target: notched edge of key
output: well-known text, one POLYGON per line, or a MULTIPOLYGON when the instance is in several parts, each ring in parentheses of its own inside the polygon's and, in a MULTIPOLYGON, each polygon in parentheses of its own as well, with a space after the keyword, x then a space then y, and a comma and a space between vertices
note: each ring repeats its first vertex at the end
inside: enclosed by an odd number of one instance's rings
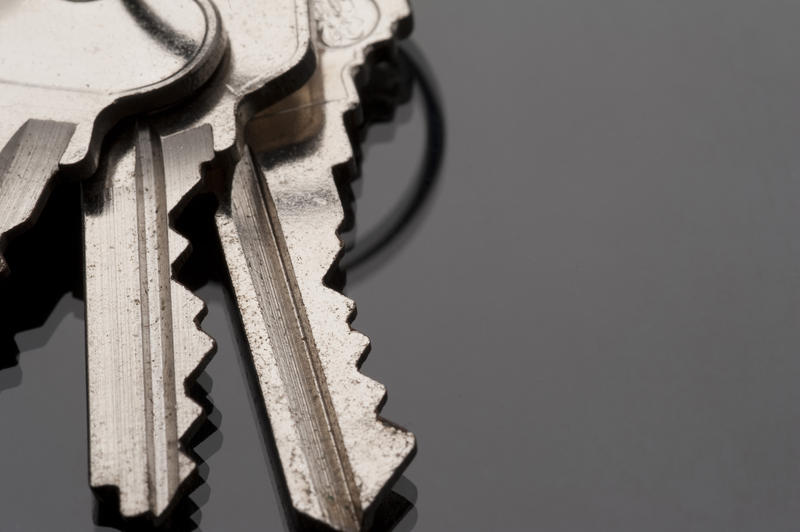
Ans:
POLYGON ((168 190, 170 182, 182 180, 180 176, 185 174, 184 180, 195 182, 177 198, 166 198, 171 207, 168 216, 169 239, 176 238, 177 251, 170 243, 170 277, 177 294, 184 298, 187 305, 195 305, 196 312, 191 320, 194 327, 187 332, 199 344, 205 344, 205 353, 194 353, 190 346, 184 346, 188 355, 199 355, 196 360, 190 360, 188 366, 182 368, 183 374, 175 378, 182 384, 183 395, 176 394, 176 408, 178 412, 178 437, 180 450, 194 463, 190 477, 184 480, 173 495, 172 505, 190 489, 194 489, 191 479, 199 475, 198 468, 203 462, 194 450, 193 439, 200 433, 203 426, 210 422, 208 416, 210 403, 206 396, 199 396, 196 392, 203 388, 198 380, 217 351, 216 340, 203 330, 201 325, 208 312, 207 304, 181 281, 181 272, 192 252, 192 241, 176 227, 176 220, 205 188, 203 177, 208 167, 213 164, 215 156, 213 148, 213 130, 208 124, 161 138, 166 181, 168 190), (194 417, 181 418, 180 401, 185 402, 184 407, 195 411, 194 417))
MULTIPOLYGON (((158 257, 158 275, 154 277, 152 272, 137 282, 154 286, 141 285, 142 312, 149 308, 163 314, 167 336, 157 343, 163 351, 158 358, 164 358, 164 372, 159 378, 165 388, 161 392, 168 423, 164 425, 173 436, 166 435, 165 464, 169 471, 160 469, 153 462, 152 450, 155 443, 152 432, 145 433, 144 440, 148 448, 143 459, 150 472, 145 484, 131 487, 125 495, 115 482, 91 485, 101 502, 104 518, 125 523, 143 521, 162 523, 173 518, 176 509, 183 506, 184 495, 202 483, 198 468, 202 462, 194 451, 192 439, 208 418, 208 399, 197 395, 197 379, 216 350, 216 343, 199 326, 207 311, 205 303, 180 282, 180 270, 190 253, 190 242, 175 228, 175 220, 202 188, 201 169, 213 159, 210 126, 203 126, 162 138, 147 123, 135 128, 137 182, 149 175, 147 182, 137 183, 137 195, 147 194, 155 203, 138 204, 138 208, 148 210, 151 214, 138 213, 139 221, 149 220, 150 230, 158 233, 158 247, 164 255, 158 257), (138 501, 133 510, 124 507, 123 500, 138 501), (147 293, 155 293, 156 301, 148 301, 147 293)), ((145 362, 146 405, 153 395, 147 376, 151 369, 145 362)), ((114 461, 107 465, 110 472, 106 478, 113 479, 122 473, 114 473, 122 464, 114 461)), ((152 356, 151 350, 144 350, 145 360, 152 356)), ((144 231, 143 227, 139 238, 140 254, 144 231)), ((148 409, 147 417, 158 415, 148 409)), ((148 423, 147 431, 155 429, 148 423)), ((157 266, 151 263, 147 271, 157 266)))
MULTIPOLYGON (((300 489, 307 492, 309 499, 319 505, 317 509, 344 530, 354 530, 362 517, 360 499, 339 432, 336 412, 330 402, 324 370, 320 366, 318 352, 306 313, 274 208, 247 150, 236 168, 231 185, 217 215, 217 225, 226 257, 249 347, 253 354, 262 396, 270 414, 269 422, 277 442, 284 443, 288 440, 296 442, 292 450, 301 452, 302 456, 281 455, 283 467, 298 472, 286 480, 303 482, 305 487, 288 490, 295 496, 300 489), (270 410, 270 405, 287 402, 289 411, 282 409, 270 410), (286 415, 296 411, 298 415, 286 415)), ((286 450, 284 446, 277 444, 279 452, 286 450)))
MULTIPOLYGON (((372 346, 370 338, 353 326, 358 314, 357 303, 342 292, 346 283, 347 272, 341 268, 343 258, 347 251, 342 235, 353 228, 355 214, 350 204, 355 200, 352 190, 352 183, 361 177, 359 162, 360 156, 360 142, 356 138, 372 123, 364 114, 365 110, 360 100, 358 106, 347 111, 342 118, 353 148, 352 156, 348 160, 332 166, 331 170, 336 187, 342 202, 343 214, 341 221, 336 230, 336 236, 340 244, 339 250, 322 280, 324 287, 337 293, 351 302, 351 309, 345 320, 351 333, 361 335, 366 339, 366 345, 355 362, 355 369, 362 376, 379 384, 384 392, 375 405, 374 412, 376 421, 386 427, 411 437, 411 446, 367 507, 363 508, 362 530, 370 530, 384 502, 396 483, 404 473, 419 451, 415 434, 406 427, 383 416, 382 412, 389 398, 388 389, 376 378, 363 372, 362 367, 371 354, 372 346)), ((387 44, 373 47, 367 52, 364 64, 359 67, 354 80, 359 89, 372 75, 371 69, 381 56, 391 50, 392 46, 387 44)))
MULTIPOLYGON (((323 279, 323 286, 338 293, 351 304, 351 310, 346 319, 350 332, 363 336, 367 342, 355 363, 358 373, 365 378, 377 384, 383 392, 374 409, 375 419, 386 428, 397 431, 398 439, 402 433, 411 440, 411 446, 396 457, 401 458, 364 510, 363 527, 369 527, 374 519, 381 503, 416 455, 417 451, 417 440, 413 433, 401 425, 386 418, 381 413, 388 399, 386 388, 374 378, 362 372, 362 366, 371 352, 372 345, 368 338, 352 326, 357 314, 356 302, 341 293, 347 275, 340 267, 345 252, 342 234, 351 228, 353 212, 346 202, 353 200, 351 182, 360 176, 359 160, 361 155, 359 137, 369 125, 361 99, 361 91, 373 76, 373 67, 384 57, 397 55, 397 41, 409 35, 413 28, 413 13, 407 3, 397 3, 393 16, 388 18, 355 50, 356 54, 343 72, 345 87, 350 87, 355 93, 346 88, 348 105, 344 110, 340 118, 349 141, 351 150, 349 157, 331 163, 331 169, 344 212, 335 232, 339 243, 339 249, 323 279)), ((402 93, 395 100, 393 108, 401 101, 402 93)), ((410 96, 410 87, 405 96, 410 96)))
MULTIPOLYGON (((302 486, 311 481, 311 472, 315 468, 304 465, 299 469, 293 458, 297 449, 302 449, 302 455, 309 455, 309 447, 295 437, 289 438, 296 443, 287 444, 286 436, 280 434, 299 430, 298 421, 311 416, 292 416, 286 419, 271 419, 273 434, 278 441, 279 452, 283 451, 282 469, 294 482, 294 489, 289 491, 294 494, 293 503, 299 515, 342 529, 351 530, 367 526, 372 516, 378 507, 377 502, 388 491, 416 453, 416 442, 412 434, 381 416, 380 411, 387 398, 384 387, 360 371, 360 367, 368 353, 368 343, 365 336, 353 329, 351 325, 354 317, 354 303, 336 290, 331 281, 342 253, 341 230, 346 221, 342 215, 333 226, 327 225, 334 221, 326 219, 322 231, 336 235, 337 246, 333 246, 333 241, 323 242, 326 255, 330 253, 330 258, 325 259, 318 271, 316 267, 305 273, 312 276, 306 280, 312 284, 307 286, 308 295, 322 305, 335 305, 335 319, 337 323, 345 322, 349 330, 346 351, 339 356, 325 355, 326 365, 331 371, 339 395, 348 395, 341 390, 349 388, 348 382, 355 383, 363 395, 360 401, 363 406, 363 413, 354 413, 351 408, 346 406, 348 399, 340 397, 344 402, 341 406, 352 413, 345 415, 349 421, 350 441, 346 444, 339 436, 341 451, 346 455, 353 453, 357 457, 365 450, 362 445, 354 443, 359 439, 356 433, 361 423, 351 421, 357 419, 376 427, 369 437, 371 442, 373 437, 382 450, 373 459, 383 454, 383 458, 378 461, 382 465, 378 470, 370 471, 369 458, 365 463, 364 458, 373 454, 369 451, 359 461, 362 467, 360 481, 364 482, 370 477, 368 493, 359 495, 359 516, 357 524, 334 523, 329 515, 314 516, 319 512, 313 501, 319 503, 325 492, 324 484, 313 488, 317 498, 307 499, 302 486), (348 361, 342 365, 330 362, 337 358, 348 361), (390 440, 394 440, 390 445, 382 446, 390 440), (336 296, 325 292, 333 292, 336 296)), ((238 278, 234 283, 244 295, 245 301, 239 301, 240 310, 246 314, 241 317, 247 330, 247 322, 251 322, 252 331, 248 336, 248 344, 256 359, 256 365, 259 366, 259 358, 267 360, 276 357, 279 363, 281 358, 298 359, 297 355, 284 356, 290 351, 278 345, 278 352, 267 343, 265 348, 262 338, 289 336, 285 332, 295 327, 283 327, 284 331, 262 334, 256 322, 269 322, 259 316, 253 309, 269 306, 268 301, 278 302, 290 299, 294 300, 293 306, 302 310, 296 319, 286 320, 304 322, 305 305, 302 301, 302 296, 285 297, 280 294, 286 290, 281 288, 280 277, 288 278, 285 284, 291 287, 295 282, 291 269, 293 260, 286 251, 280 249, 286 247, 285 238, 282 234, 280 219, 274 213, 275 209, 268 188, 261 192, 253 190, 243 196, 251 196, 254 200, 240 200, 240 208, 228 201, 228 210, 221 209, 218 219, 218 225, 223 241, 227 240, 230 251, 229 270, 233 277, 238 278), (252 232, 244 226, 249 225, 248 219, 265 215, 257 216, 259 210, 274 211, 266 218, 272 218, 273 223, 259 222, 257 226, 269 226, 272 238, 283 243, 276 242, 274 246, 278 251, 281 263, 286 264, 291 268, 281 267, 283 275, 275 274, 279 268, 266 264, 275 260, 255 260, 260 256, 267 256, 277 253, 246 251, 241 244, 253 239, 241 238, 242 233, 252 232), (254 277, 262 278, 261 274, 253 275, 252 270, 261 270, 265 268, 274 272, 264 278, 271 279, 267 284, 273 284, 272 295, 258 297, 262 302, 254 304, 246 293, 254 291, 247 286, 265 284, 254 277), (248 266, 252 261, 265 262, 264 266, 248 266), (234 243, 237 239, 234 233, 239 233, 239 246, 234 243), (256 204, 264 202, 264 206, 256 208, 256 204), (243 208, 249 202, 251 207, 243 208)), ((329 174, 332 170, 341 175, 341 168, 353 170, 355 168, 350 141, 351 131, 344 133, 347 123, 358 122, 358 101, 348 99, 335 108, 335 114, 341 108, 344 116, 330 115, 333 121, 343 121, 342 132, 345 136, 344 141, 351 149, 342 153, 342 158, 328 159, 325 155, 312 166, 329 174)), ((347 77, 358 75, 359 79, 364 79, 369 66, 362 63, 366 55, 373 55, 374 50, 384 48, 383 43, 371 41, 364 45, 354 58, 359 60, 347 64, 348 71, 342 73, 347 77)), ((282 385, 283 389, 295 387, 285 378, 270 376, 269 363, 261 361, 261 393, 273 398, 264 400, 272 404, 276 397, 281 397, 281 393, 271 389, 265 381, 284 381, 282 385)), ((316 333, 308 332, 300 335, 308 345, 306 349, 317 353, 315 357, 320 358, 318 348, 314 346, 316 333)), ((388 25, 396 27, 394 19, 375 36, 378 42, 390 32, 388 25)), ((288 206, 297 201, 303 204, 304 200, 289 193, 288 206)), ((327 326, 322 325, 318 333, 324 336, 332 333, 327 326)), ((407 21, 408 10, 397 9, 397 12, 405 16, 400 18, 407 21)), ((335 333, 340 340, 344 341, 343 332, 335 333)), ((336 180, 336 189, 340 189, 340 180, 336 180)), ((299 264, 309 258, 299 257, 299 264)), ((273 310, 270 314, 286 314, 273 310)), ((249 180, 259 182, 262 178, 254 179, 249 180)), ((340 198, 344 199, 343 195, 339 193, 340 198)), ((328 370, 322 372, 324 376, 328 370)), ((318 453, 311 452, 312 456, 318 453)), ((276 412, 280 413, 279 407, 276 412)))
MULTIPOLYGON (((361 530, 370 523, 381 500, 416 454, 416 441, 411 433, 379 415, 387 397, 384 387, 359 370, 370 349, 366 337, 352 328, 356 306, 331 283, 343 251, 340 234, 345 222, 344 212, 335 221, 326 217, 322 230, 333 238, 324 245, 336 248, 313 276, 313 290, 301 293, 294 270, 295 260, 304 261, 307 257, 292 257, 264 175, 246 155, 239 165, 230 190, 223 197, 217 226, 224 246, 228 247, 229 271, 238 294, 244 328, 250 330, 247 339, 258 372, 263 400, 271 405, 279 397, 290 398, 290 411, 305 411, 310 413, 278 419, 279 409, 269 420, 279 453, 283 452, 281 471, 283 479, 293 481, 294 489, 289 488, 297 518, 307 523, 313 522, 343 530, 361 530), (352 450, 341 437, 337 412, 330 400, 328 377, 333 377, 340 392, 347 382, 358 381, 361 393, 355 401, 362 404, 355 416, 359 421, 384 428, 377 430, 375 443, 387 452, 383 464, 392 463, 372 484, 380 483, 380 487, 365 500, 356 486, 350 497, 356 516, 350 523, 334 517, 337 508, 344 510, 343 503, 337 502, 321 515, 316 515, 315 504, 324 504, 329 490, 335 493, 349 491, 328 485, 330 474, 341 469, 351 484, 356 481, 349 457, 352 450), (319 330, 311 327, 303 298, 308 293, 320 304, 336 306, 332 320, 347 325, 346 338, 335 333, 346 346, 339 357, 343 362, 329 376, 320 357, 329 361, 334 354, 326 350, 324 356, 317 345, 317 333, 327 337, 332 331, 326 326, 319 330), (309 433, 330 434, 331 449, 324 449, 305 436, 302 425, 317 424, 327 426, 309 433), (313 414, 315 401, 301 398, 313 393, 306 391, 305 381, 314 382, 321 398, 321 414, 313 414), (309 464, 295 463, 294 454, 299 450, 309 464), (398 454, 381 444, 397 437, 392 446, 398 454), (309 501, 303 502, 301 493, 306 482, 309 501), (273 241, 261 250, 258 243, 265 240, 273 241), (268 368, 274 364, 279 370, 276 375, 268 368), (325 472, 322 479, 314 478, 320 471, 325 472), (287 446, 287 436, 296 443, 287 446), (327 465, 312 457, 320 457, 327 465), (258 271, 270 271, 268 276, 258 271)), ((349 184, 356 168, 351 154, 342 162, 320 166, 320 170, 330 175, 331 185, 340 198, 350 197, 339 192, 343 182, 349 184)), ((355 121, 356 113, 347 113, 350 122, 355 121)))

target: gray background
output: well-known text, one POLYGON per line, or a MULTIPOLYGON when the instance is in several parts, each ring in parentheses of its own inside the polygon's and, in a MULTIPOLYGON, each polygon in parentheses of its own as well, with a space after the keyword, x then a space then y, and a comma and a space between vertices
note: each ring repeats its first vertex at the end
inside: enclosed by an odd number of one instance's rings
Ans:
MULTIPOLYGON (((380 260, 352 273, 347 291, 359 304, 358 328, 372 337, 374 350, 363 369, 390 389, 385 415, 417 433, 420 452, 395 490, 415 504, 396 530, 665 531, 795 531, 800 529, 800 73, 800 2, 781 0, 551 0, 493 2, 417 1, 415 42, 440 90, 447 120, 446 161, 436 193, 410 230, 380 260)), ((41 327, 17 335, 20 365, 0 372, 0 531, 111 530, 92 523, 93 497, 87 486, 85 378, 82 302, 69 295, 60 300, 41 327)), ((204 328, 218 340, 219 351, 204 377, 218 430, 198 446, 208 482, 191 495, 199 507, 192 517, 204 531, 282 530, 286 527, 248 388, 238 326, 222 285, 213 281, 198 292, 210 305, 204 328)), ((425 115, 418 92, 392 125, 374 126, 366 140, 363 179, 356 184, 357 236, 382 216, 416 171, 424 143, 425 115)))

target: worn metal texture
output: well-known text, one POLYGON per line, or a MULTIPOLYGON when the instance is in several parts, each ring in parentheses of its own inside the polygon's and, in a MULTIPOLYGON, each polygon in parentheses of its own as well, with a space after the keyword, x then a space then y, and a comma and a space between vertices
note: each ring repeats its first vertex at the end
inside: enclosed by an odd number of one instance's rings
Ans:
POLYGON ((174 137, 162 140, 144 123, 115 139, 105 162, 96 177, 84 184, 83 195, 85 244, 87 341, 90 438, 90 474, 92 487, 113 486, 118 487, 120 510, 125 517, 148 513, 160 516, 169 506, 180 486, 195 469, 195 463, 187 456, 180 441, 202 414, 200 406, 187 396, 186 380, 198 371, 213 348, 213 341, 197 328, 205 305, 185 288, 174 281, 172 273, 187 250, 187 241, 170 228, 169 218, 199 184, 199 166, 213 157, 209 128, 195 130, 193 137, 183 136, 179 148, 174 137))
POLYGON ((119 491, 119 511, 125 518, 143 515, 163 519, 196 466, 183 443, 202 411, 187 395, 189 380, 201 370, 211 351, 211 341, 197 329, 203 305, 174 279, 187 250, 186 241, 174 232, 171 224, 200 188, 207 164, 225 174, 227 165, 238 158, 246 120, 258 106, 267 106, 303 84, 313 71, 314 61, 310 38, 307 5, 302 0, 225 0, 218 8, 229 39, 225 59, 209 83, 177 107, 142 117, 137 131, 117 138, 106 163, 84 189, 84 205, 89 394, 91 486, 119 491))
POLYGON ((377 499, 406 466, 416 449, 413 435, 377 416, 386 394, 383 386, 357 371, 368 349, 368 338, 350 328, 355 304, 323 282, 343 249, 337 233, 345 216, 334 179, 334 168, 352 163, 353 152, 345 122, 357 110, 358 97, 353 77, 359 72, 366 76, 365 57, 377 44, 386 44, 410 27, 410 10, 405 0, 319 0, 311 2, 314 42, 319 66, 311 82, 289 97, 256 117, 248 128, 248 142, 260 152, 256 163, 248 153, 239 163, 229 190, 222 195, 216 223, 291 501, 298 512, 338 530, 351 531, 367 528, 377 499))
POLYGON ((227 0, 216 3, 228 38, 228 49, 223 61, 210 82, 189 100, 184 101, 178 112, 161 114, 152 119, 160 135, 169 135, 208 125, 213 129, 214 145, 219 168, 232 164, 239 159, 244 140, 244 128, 255 113, 277 102, 304 84, 314 72, 315 60, 311 43, 307 0, 227 0))
MULTIPOLYGON (((181 100, 210 78, 222 57, 225 39, 218 14, 209 0, 179 0, 160 2, 154 0, 77 2, 42 0, 0 3, 0 183, 0 255, 9 238, 34 221, 47 196, 53 176, 59 167, 88 176, 95 170, 100 145, 105 135, 118 120, 135 112, 163 107, 181 100)), ((0 273, 6 272, 6 265, 0 256, 0 273)))

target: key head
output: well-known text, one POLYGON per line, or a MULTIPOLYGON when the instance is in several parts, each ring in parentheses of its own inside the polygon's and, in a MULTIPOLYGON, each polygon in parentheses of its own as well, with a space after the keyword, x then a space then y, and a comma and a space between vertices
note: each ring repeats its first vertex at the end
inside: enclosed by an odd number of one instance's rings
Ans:
MULTIPOLYGON (((343 124, 345 114, 358 109, 359 98, 354 75, 369 76, 366 58, 375 47, 390 45, 397 38, 403 38, 411 32, 412 16, 408 0, 311 0, 312 36, 318 60, 318 67, 309 83, 290 96, 257 114, 248 125, 247 137, 250 147, 257 152, 266 152, 305 141, 319 134, 327 119, 334 118, 343 124)), ((351 156, 350 139, 341 127, 336 142, 340 147, 336 151, 342 160, 332 164, 343 162, 351 156)))
MULTIPOLYGON (((68 169, 82 177, 95 173, 101 141, 114 124, 124 116, 172 104, 191 94, 210 78, 220 61, 225 49, 225 39, 218 13, 209 0, 0 0, 0 255, 14 235, 25 230, 34 222, 45 202, 56 171, 68 169)), ((7 265, 0 256, 0 276, 7 274, 7 265)))
MULTIPOLYGON (((0 146, 4 146, 26 121, 31 119, 74 124, 75 132, 60 161, 62 166, 77 165, 93 159, 104 134, 123 116, 172 104, 194 91, 210 77, 222 57, 225 40, 218 14, 209 0, 5 0, 0 5, 0 101, 4 111, 0 128, 0 146)), ((94 161, 90 161, 84 171, 94 171, 94 161)))
POLYGON ((326 46, 334 48, 341 48, 359 44, 365 37, 372 33, 380 19, 380 14, 377 6, 373 0, 314 0, 313 5, 313 15, 316 27, 317 40, 326 46))
POLYGON ((178 113, 164 113, 157 119, 159 132, 165 136, 208 124, 212 126, 215 152, 231 155, 231 160, 238 160, 244 141, 243 127, 255 113, 278 101, 298 88, 310 78, 315 68, 315 59, 311 42, 308 0, 226 0, 217 3, 228 37, 229 52, 211 82, 178 113))
POLYGON ((319 70, 323 85, 313 102, 317 105, 341 101, 348 107, 355 107, 360 103, 354 81, 355 74, 365 75, 366 58, 374 48, 391 44, 397 39, 406 37, 412 30, 412 14, 408 0, 313 0, 311 4, 315 30, 314 39, 317 52, 324 57, 319 70))

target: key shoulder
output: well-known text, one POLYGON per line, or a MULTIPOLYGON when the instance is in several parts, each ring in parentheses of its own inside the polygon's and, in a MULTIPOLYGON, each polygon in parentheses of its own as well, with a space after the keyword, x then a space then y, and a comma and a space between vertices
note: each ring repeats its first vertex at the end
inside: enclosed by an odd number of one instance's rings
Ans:
POLYGON ((312 75, 316 66, 313 50, 307 0, 231 0, 217 4, 229 36, 228 51, 213 78, 200 92, 183 106, 181 113, 164 113, 157 119, 159 131, 166 135, 207 124, 212 127, 214 135, 214 151, 237 160, 243 145, 245 125, 255 113, 284 97, 304 84, 312 75))
POLYGON ((0 6, 0 99, 5 115, 0 126, 0 143, 4 144, 29 118, 76 124, 76 131, 61 160, 63 166, 78 166, 83 173, 91 173, 96 165, 96 151, 106 132, 124 116, 174 103, 194 92, 213 74, 225 51, 225 35, 218 12, 211 0, 186 0, 126 2, 111 0, 76 2, 61 0, 29 0, 0 6))

